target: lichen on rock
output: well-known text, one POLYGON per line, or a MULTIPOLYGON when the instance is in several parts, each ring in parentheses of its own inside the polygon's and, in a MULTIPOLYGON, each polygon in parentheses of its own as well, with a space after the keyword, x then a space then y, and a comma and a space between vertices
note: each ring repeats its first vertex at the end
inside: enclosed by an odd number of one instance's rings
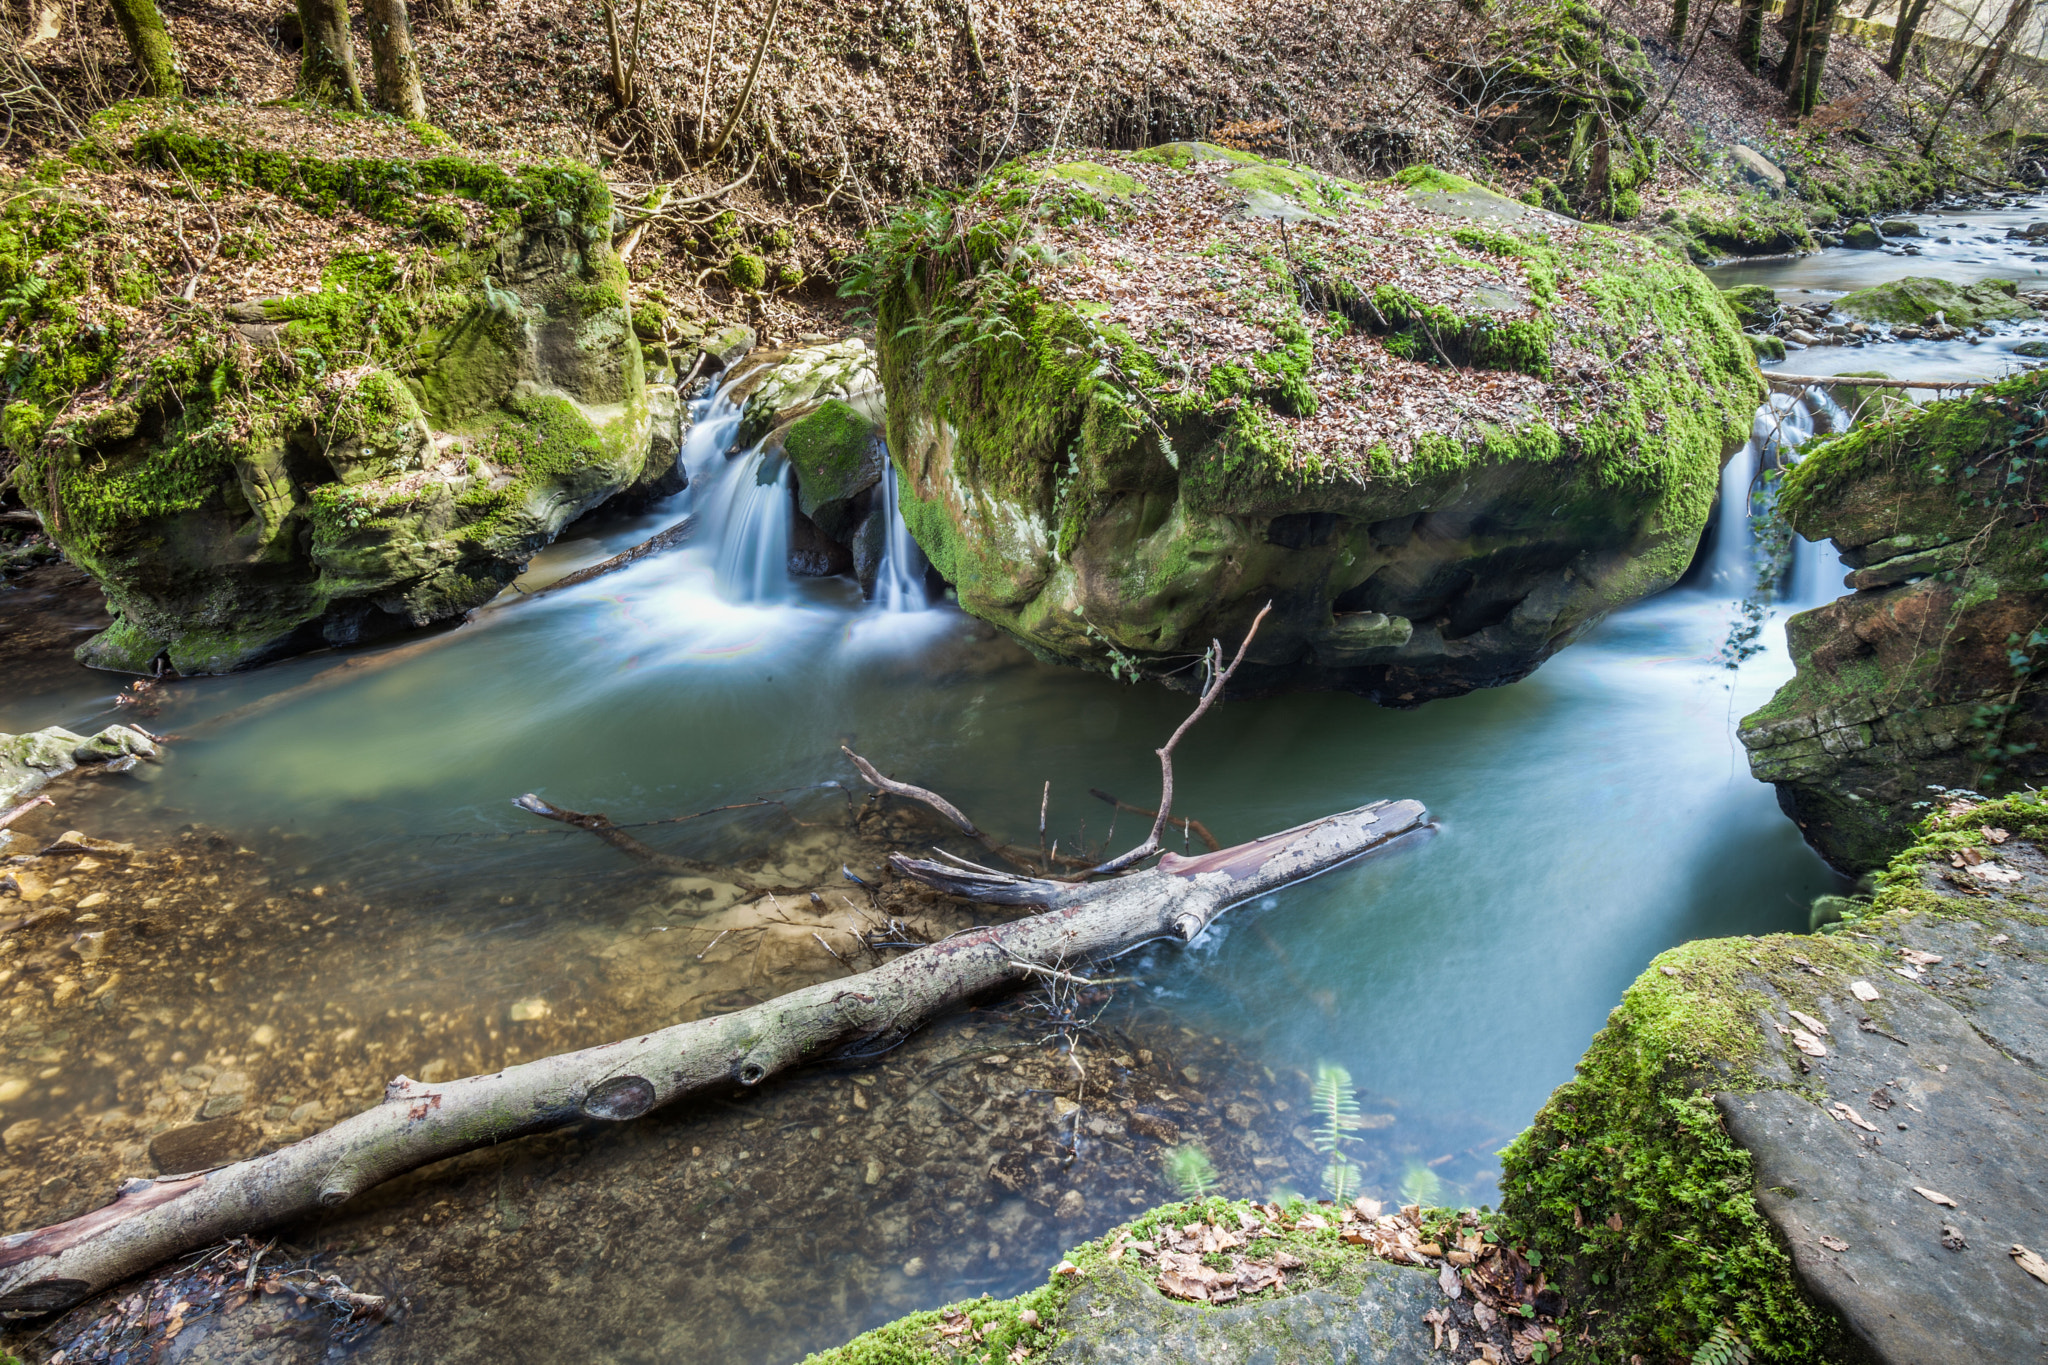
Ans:
POLYGON ((622 267, 609 248, 611 197, 594 169, 563 162, 502 165, 450 152, 445 139, 385 120, 351 120, 316 109, 132 102, 98 117, 86 142, 18 187, 0 226, 0 275, 19 366, 4 427, 20 457, 19 485, 65 553, 101 581, 117 621, 79 651, 87 664, 130 671, 222 672, 321 644, 346 644, 460 613, 492 597, 570 520, 636 481, 648 459, 649 409, 622 267), (269 290, 176 310, 161 284, 121 284, 144 267, 127 234, 161 207, 118 187, 137 180, 197 204, 179 212, 215 223, 269 290))
POLYGON ((1938 318, 1953 327, 1970 328, 1985 322, 2034 318, 2037 310, 2017 297, 2017 284, 2012 280, 1987 279, 1965 284, 1929 277, 1909 277, 1855 291, 1835 301, 1835 311, 1848 318, 1896 324, 1925 324, 1938 318))
POLYGON ((1795 530, 1811 539, 1830 537, 1850 567, 1851 595, 1790 619, 1787 639, 1798 672, 1740 730, 1754 776, 1777 785, 1779 800, 1813 846, 1838 868, 1857 873, 1880 867, 1901 846, 1935 788, 1998 791, 2048 776, 2048 703, 2036 681, 2035 661, 2048 637, 2048 554, 2034 520, 2035 444, 2048 421, 2048 374, 2013 377, 1967 398, 1902 409, 1815 445, 1785 477, 1778 506, 1795 530))
POLYGON ((1036 157, 1000 169, 975 188, 904 213, 875 235, 853 288, 873 295, 905 521, 967 610, 1001 625, 1044 656, 1101 667, 1120 657, 1169 680, 1214 637, 1239 635, 1268 600, 1277 606, 1240 678, 1249 689, 1339 686, 1399 705, 1519 679, 1613 608, 1674 582, 1693 554, 1725 457, 1741 443, 1763 391, 1750 350, 1713 288, 1690 266, 1621 233, 1568 221, 1426 167, 1368 186, 1197 143, 1090 155, 1085 175, 1036 157))

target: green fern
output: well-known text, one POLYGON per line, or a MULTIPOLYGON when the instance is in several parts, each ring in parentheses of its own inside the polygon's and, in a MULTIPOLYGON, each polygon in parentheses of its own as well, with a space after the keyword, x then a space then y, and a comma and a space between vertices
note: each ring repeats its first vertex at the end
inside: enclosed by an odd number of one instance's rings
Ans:
POLYGON ((1730 1324, 1724 1321, 1717 1325, 1714 1332, 1692 1357, 1693 1365, 1750 1365, 1751 1357, 1748 1345, 1740 1333, 1730 1324))
POLYGON ((1168 1179, 1178 1190, 1185 1199, 1203 1199, 1221 1180, 1205 1150, 1197 1144, 1189 1143, 1168 1149, 1163 1158, 1164 1169, 1168 1179))
POLYGON ((1356 1195, 1362 1185, 1362 1172, 1351 1163, 1339 1157, 1332 1160, 1325 1168, 1322 1179, 1326 1193, 1339 1205, 1347 1203, 1356 1195))
POLYGON ((1413 1205, 1424 1208, 1436 1207, 1441 1204, 1443 1185, 1441 1179, 1426 1165, 1419 1163, 1410 1163, 1406 1168, 1400 1188, 1400 1196, 1404 1205, 1413 1205))
POLYGON ((1355 1131, 1360 1125, 1360 1108, 1350 1074, 1343 1066, 1321 1061, 1316 1065, 1310 1104, 1317 1117, 1318 1125, 1314 1139, 1314 1149, 1331 1157, 1323 1176, 1326 1193, 1339 1204, 1347 1202, 1357 1191, 1362 1181, 1362 1173, 1345 1156, 1345 1147, 1357 1141, 1355 1131))

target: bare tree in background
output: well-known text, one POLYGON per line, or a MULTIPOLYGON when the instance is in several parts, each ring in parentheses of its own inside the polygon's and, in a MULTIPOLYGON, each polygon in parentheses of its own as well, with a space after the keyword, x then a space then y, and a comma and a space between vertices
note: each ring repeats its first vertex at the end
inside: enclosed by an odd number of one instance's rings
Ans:
POLYGON ((304 40, 295 91, 300 97, 361 112, 367 108, 354 64, 348 11, 346 0, 296 0, 304 40))
POLYGON ((1880 68, 1893 82, 1901 81, 1905 63, 1921 22, 1930 4, 1930 0, 1900 0, 1899 16, 1895 22, 1892 43, 1887 58, 1880 68))
POLYGON ((1735 44, 1737 58, 1745 70, 1753 74, 1760 73, 1762 62, 1762 39, 1765 22, 1765 0, 1742 0, 1735 44))
POLYGON ((425 120, 426 110, 419 67, 411 35, 406 0, 367 0, 377 107, 409 120, 425 120))
POLYGON ((174 98, 182 95, 182 83, 177 68, 175 51, 162 16, 154 0, 112 0, 115 17, 132 55, 140 81, 140 94, 174 98))
POLYGON ((1831 31, 1838 8, 1838 0, 1808 0, 1808 12, 1802 25, 1802 49, 1797 67, 1790 72, 1790 82, 1787 89, 1789 113, 1802 117, 1812 113, 1818 102, 1830 46, 1831 31))
POLYGON ((2002 65, 2031 15, 2035 0, 2013 0, 2010 11, 1992 45, 1981 74, 1970 92, 1972 100, 1981 106, 1987 101, 2000 73, 2002 65))

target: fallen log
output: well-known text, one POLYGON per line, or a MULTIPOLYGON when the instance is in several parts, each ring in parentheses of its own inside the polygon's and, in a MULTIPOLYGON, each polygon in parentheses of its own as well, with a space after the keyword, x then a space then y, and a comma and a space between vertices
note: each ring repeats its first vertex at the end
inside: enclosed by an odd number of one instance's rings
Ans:
POLYGON ((335 1206, 398 1174, 465 1151, 582 1120, 626 1121, 687 1096, 759 1084, 794 1066, 828 1059, 878 1056, 938 1013, 1023 978, 1110 959, 1170 933, 1189 940, 1227 908, 1340 866, 1428 827, 1426 810, 1416 801, 1386 801, 1334 815, 1246 844, 1188 859, 1169 854, 1151 869, 1092 883, 1059 882, 987 871, 971 873, 897 856, 898 866, 928 882, 986 899, 1043 906, 1042 912, 1002 925, 975 928, 858 974, 808 987, 744 1010, 477 1076, 431 1085, 399 1075, 376 1107, 269 1154, 202 1172, 126 1181, 113 1203, 62 1223, 0 1238, 0 1315, 16 1319, 57 1311, 183 1251, 335 1206))

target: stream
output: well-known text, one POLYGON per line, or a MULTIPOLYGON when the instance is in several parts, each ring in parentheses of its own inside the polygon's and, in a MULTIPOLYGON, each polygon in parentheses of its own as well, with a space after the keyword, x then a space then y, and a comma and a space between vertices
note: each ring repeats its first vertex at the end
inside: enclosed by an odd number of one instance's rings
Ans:
MULTIPOLYGON (((1720 519, 1682 585, 1613 616, 1522 683, 1402 712, 1323 693, 1234 702, 1208 715, 1178 750, 1176 807, 1230 844, 1378 798, 1419 798, 1442 825, 1429 839, 1235 910, 1192 945, 1142 949, 1114 969, 1128 980, 1079 1000, 1002 1001, 935 1027, 877 1068, 820 1069, 756 1096, 445 1162, 290 1235, 408 1299, 399 1321, 357 1348, 376 1360, 786 1361, 914 1309, 1039 1284, 1058 1252, 1173 1194, 1152 1129, 1204 1145, 1226 1195, 1319 1194, 1324 1161, 1304 1138, 1309 1079, 1320 1063, 1346 1069, 1371 1120, 1351 1156, 1366 1194, 1455 1204, 1494 1200, 1498 1149, 1525 1125, 1653 954, 1690 938, 1805 930, 1813 897, 1844 890, 1749 772, 1734 727, 1788 676, 1782 618, 1843 591, 1828 548, 1800 543, 1750 659, 1731 669, 1720 657, 1757 582, 1745 503, 1762 450, 1802 439, 1826 404, 1778 398, 1726 472, 1720 519), (1064 1040, 1080 1039, 1108 1097, 1067 1110, 1064 1040)), ((242 1124, 235 1141, 283 1140, 372 1103, 390 1074, 441 1079, 730 1008, 848 970, 857 936, 898 911, 862 888, 888 851, 937 837, 912 811, 855 823, 847 743, 895 776, 941 791, 984 826, 1029 844, 1049 780, 1049 834, 1068 850, 1129 846, 1144 832, 1089 791, 1148 807, 1157 799, 1156 747, 1188 711, 1187 696, 1041 663, 928 592, 918 555, 897 521, 873 603, 848 582, 786 575, 787 470, 726 450, 738 419, 714 398, 700 401, 686 450, 692 489, 639 518, 582 525, 537 558, 515 591, 532 591, 696 513, 690 545, 435 636, 156 688, 141 723, 178 736, 162 764, 70 785, 9 852, 65 827, 168 851, 99 895, 124 986, 0 1013, 0 1193, 8 1232, 93 1206, 169 1128, 201 1118, 242 1124), (660 848, 813 891, 770 909, 716 879, 651 875, 602 843, 513 808, 522 792, 623 822, 660 848)), ((1957 240, 1914 257, 1844 250, 1716 268, 1714 279, 1829 295, 1910 273, 2038 279, 2048 257, 2002 233, 2044 214, 2033 204, 1915 216, 1957 240)), ((1795 352, 1787 371, 1883 370, 1911 379, 2005 374, 2032 323, 1978 344, 1925 342, 1795 352)), ((0 692, 0 731, 113 723, 116 679, 73 667, 35 667, 0 692)), ((179 1360, 320 1360, 320 1331, 288 1313, 269 1337, 193 1327, 179 1360)), ((93 629, 90 595, 45 572, 0 607, 93 629)))

